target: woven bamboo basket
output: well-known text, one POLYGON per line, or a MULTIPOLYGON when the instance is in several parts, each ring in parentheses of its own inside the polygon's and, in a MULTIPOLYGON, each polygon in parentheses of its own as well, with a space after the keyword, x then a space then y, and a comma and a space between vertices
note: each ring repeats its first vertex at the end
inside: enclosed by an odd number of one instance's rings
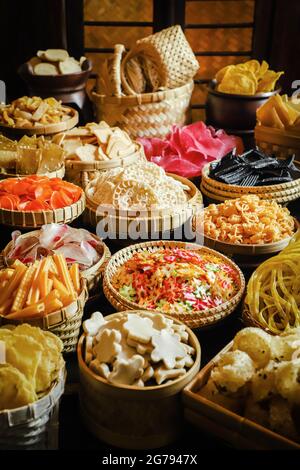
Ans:
POLYGON ((8 125, 0 124, 0 132, 4 135, 10 138, 14 138, 18 139, 24 135, 51 135, 69 130, 76 126, 79 120, 79 116, 78 112, 74 109, 70 107, 65 106, 63 107, 70 110, 69 119, 58 123, 49 124, 36 127, 24 127, 20 128, 14 127, 8 125))
MULTIPOLYGON (((280 204, 285 204, 300 198, 300 178, 286 183, 264 186, 250 186, 246 187, 235 185, 226 184, 218 181, 216 181, 209 177, 209 171, 210 165, 208 164, 203 168, 202 175, 202 179, 200 188, 205 196, 214 201, 223 202, 227 199, 232 199, 240 197, 245 194, 254 194, 264 199, 274 200, 280 204)), ((300 163, 296 162, 296 166, 300 168, 300 163)))
POLYGON ((134 224, 135 232, 145 234, 149 240, 149 234, 153 234, 163 236, 163 232, 171 232, 180 227, 190 218, 195 215, 198 209, 203 202, 201 193, 192 182, 185 178, 172 174, 168 175, 190 187, 190 198, 187 203, 175 209, 170 208, 158 210, 154 213, 146 210, 142 212, 136 211, 120 211, 111 207, 101 209, 88 197, 89 185, 86 188, 86 208, 83 217, 83 222, 93 227, 97 227, 98 224, 107 220, 113 229, 105 233, 109 239, 116 240, 123 240, 132 241, 130 234, 132 224, 134 224))
MULTIPOLYGON (((103 247, 103 253, 101 257, 97 263, 91 267, 81 272, 81 276, 85 279, 88 291, 91 294, 95 292, 99 289, 105 267, 111 255, 109 248, 102 241, 103 247)), ((12 241, 10 241, 3 250, 0 256, 0 270, 10 265, 8 255, 12 247, 12 241)), ((38 235, 39 231, 34 231, 30 232, 27 232, 21 235, 22 239, 31 236, 38 235)), ((98 241, 100 240, 95 234, 90 234, 98 241)))
MULTIPOLYGON (((65 167, 64 165, 54 171, 48 172, 41 174, 38 175, 40 176, 46 176, 50 178, 59 178, 63 179, 65 175, 65 167)), ((11 173, 2 172, 0 168, 0 181, 1 179, 14 178, 20 178, 28 176, 28 175, 15 174, 11 173)))
MULTIPOLYGON (((160 447, 169 444, 179 436, 183 429, 181 400, 180 393, 184 386, 193 378, 200 368, 201 352, 199 341, 191 330, 187 329, 189 336, 189 344, 196 349, 195 363, 185 375, 169 383, 161 385, 141 388, 123 385, 117 386, 108 382, 92 372, 85 363, 83 359, 85 339, 85 335, 81 336, 77 349, 77 353, 80 375, 80 404, 82 417, 88 429, 99 439, 115 446, 125 448, 144 449, 160 447)), ((106 317, 106 321, 112 319, 121 314, 113 314, 106 317)), ((141 310, 134 312, 138 314, 141 310)), ((176 323, 181 324, 176 319, 176 323)))
POLYGON ((11 226, 15 228, 21 228, 25 230, 29 230, 40 227, 45 224, 54 223, 58 223, 65 224, 70 223, 81 215, 85 208, 85 196, 83 192, 81 197, 77 202, 65 207, 54 210, 44 211, 33 211, 29 212, 3 209, 0 209, 0 223, 7 226, 11 226))
POLYGON ((69 353, 75 351, 78 340, 82 319, 85 303, 87 299, 87 291, 85 282, 82 278, 82 288, 81 292, 76 300, 66 307, 56 312, 51 313, 43 317, 31 319, 18 320, 16 319, 8 319, 4 316, 0 314, 0 325, 11 324, 17 325, 23 323, 27 323, 33 326, 37 326, 44 330, 50 331, 61 339, 63 343, 63 353, 69 353))
POLYGON ((237 291, 234 297, 228 301, 216 307, 202 311, 184 314, 171 314, 172 318, 178 319, 184 323, 189 327, 194 329, 211 326, 228 316, 236 309, 242 298, 245 288, 245 280, 243 274, 235 263, 223 255, 215 251, 197 244, 190 244, 186 242, 170 241, 154 241, 136 244, 123 249, 114 254, 108 263, 106 267, 104 275, 103 288, 104 293, 109 302, 119 311, 127 309, 131 309, 135 310, 140 308, 139 305, 124 298, 113 286, 112 281, 119 268, 136 253, 144 251, 152 252, 164 248, 172 248, 176 247, 184 249, 190 249, 205 253, 211 254, 219 258, 222 262, 227 264, 235 270, 238 280, 237 291))
POLYGON ((277 158, 284 159, 292 155, 296 155, 296 159, 300 160, 300 133, 298 128, 298 132, 273 128, 268 127, 257 124, 255 128, 255 138, 256 144, 260 149, 269 154, 274 154, 277 158))
POLYGON ((79 186, 84 189, 92 180, 97 177, 102 173, 114 168, 121 167, 126 167, 133 164, 137 164, 141 161, 145 161, 146 157, 145 158, 143 147, 140 143, 136 143, 136 151, 132 154, 128 156, 123 158, 113 159, 109 161, 105 161, 85 162, 73 160, 66 160, 65 164, 66 172, 66 180, 75 184, 79 186))
POLYGON ((14 409, 0 411, 0 450, 58 450, 59 402, 64 390, 66 374, 64 367, 60 372, 57 381, 54 382, 48 393, 37 401, 29 405, 14 409))
POLYGON ((181 125, 185 124, 189 118, 188 114, 190 101, 194 85, 193 80, 178 88, 150 93, 118 97, 101 95, 94 91, 92 93, 93 100, 96 108, 96 113, 98 121, 104 120, 111 126, 118 126, 124 130, 134 139, 138 137, 164 137, 170 132, 172 125, 176 124, 181 125))
POLYGON ((172 89, 184 85, 193 78, 199 68, 199 64, 180 26, 176 25, 144 38, 137 41, 136 46, 132 48, 125 58, 122 63, 122 83, 126 78, 124 72, 124 67, 129 59, 137 55, 139 55, 150 60, 157 73, 159 81, 158 86, 172 89))
POLYGON ((276 433, 213 402, 200 395, 199 392, 207 382, 213 367, 218 361, 221 354, 230 350, 232 346, 232 341, 213 359, 208 363, 186 387, 183 392, 184 413, 185 419, 205 433, 209 433, 218 438, 229 443, 234 447, 240 449, 265 450, 296 449, 300 450, 300 444, 293 441, 276 433))

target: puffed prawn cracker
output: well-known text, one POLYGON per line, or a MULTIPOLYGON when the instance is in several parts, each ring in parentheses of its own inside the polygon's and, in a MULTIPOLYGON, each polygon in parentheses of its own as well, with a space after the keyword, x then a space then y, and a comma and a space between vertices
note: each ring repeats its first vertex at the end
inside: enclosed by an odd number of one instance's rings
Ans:
POLYGON ((241 330, 237 333, 234 339, 233 344, 233 350, 238 350, 246 352, 248 354, 258 367, 263 367, 269 363, 271 356, 271 347, 272 337, 267 333, 262 330, 253 327, 249 327, 241 330))

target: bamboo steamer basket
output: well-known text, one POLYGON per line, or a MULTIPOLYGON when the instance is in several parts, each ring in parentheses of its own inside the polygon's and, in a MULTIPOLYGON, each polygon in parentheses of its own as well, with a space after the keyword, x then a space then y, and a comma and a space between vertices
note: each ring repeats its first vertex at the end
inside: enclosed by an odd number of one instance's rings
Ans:
POLYGON ((85 208, 85 196, 83 192, 82 195, 78 201, 66 207, 53 210, 43 211, 21 211, 4 209, 0 209, 0 223, 7 226, 29 230, 40 227, 45 224, 56 223, 65 224, 70 223, 81 215, 85 208))
MULTIPOLYGON (((63 179, 65 175, 65 167, 63 164, 61 167, 56 170, 50 172, 42 173, 44 174, 39 174, 39 176, 46 176, 50 178, 59 178, 63 179)), ((2 172, 0 170, 0 181, 1 179, 14 178, 20 178, 28 176, 29 175, 25 175, 2 172)))
POLYGON ((83 222, 93 227, 98 227, 96 226, 107 218, 114 229, 113 233, 108 232, 107 236, 113 240, 117 239, 130 241, 130 230, 131 224, 139 222, 142 231, 148 234, 153 232, 161 237, 165 231, 170 232, 182 226, 188 219, 194 215, 199 207, 203 202, 201 193, 192 182, 187 179, 174 174, 167 174, 190 188, 190 199, 184 204, 178 208, 159 209, 152 213, 146 210, 141 212, 137 211, 129 211, 115 209, 111 206, 104 207, 103 210, 98 209, 98 205, 94 203, 88 195, 90 185, 87 186, 85 191, 86 195, 86 208, 83 217, 83 222))
POLYGON ((151 61, 152 66, 155 70, 155 75, 157 83, 151 83, 159 87, 163 87, 171 89, 182 86, 191 80, 194 76, 199 68, 199 64, 182 30, 180 25, 175 25, 144 38, 137 41, 135 46, 131 49, 122 62, 121 70, 122 84, 124 88, 128 90, 133 94, 136 93, 130 87, 126 79, 126 75, 125 70, 127 61, 133 57, 138 56, 151 61))
POLYGON ((198 393, 207 382, 210 375, 211 371, 223 353, 231 350, 233 342, 230 342, 220 353, 206 365, 186 387, 183 392, 184 414, 186 420, 202 431, 229 443, 234 447, 239 449, 266 450, 295 449, 300 449, 300 444, 293 441, 272 431, 217 404, 205 398, 198 393))
MULTIPOLYGON (((260 198, 274 200, 280 204, 285 204, 300 198, 300 178, 286 183, 264 186, 250 186, 244 187, 236 185, 231 185, 216 181, 209 177, 209 173, 210 163, 203 168, 202 175, 201 190, 205 196, 214 201, 223 202, 227 199, 232 199, 240 197, 245 194, 254 194, 260 197, 260 198)), ((300 162, 296 162, 296 166, 300 168, 300 162)))
MULTIPOLYGON (((136 449, 147 449, 161 447, 170 443, 178 437, 182 429, 182 410, 180 393, 184 386, 193 378, 200 368, 201 350, 199 342, 191 330, 187 329, 189 336, 189 344, 196 349, 195 363, 185 375, 173 381, 169 384, 141 388, 133 386, 111 384, 90 370, 84 361, 83 354, 85 335, 81 336, 77 349, 80 377, 80 407, 83 420, 89 430, 99 439, 117 447, 136 449)), ((120 316, 120 313, 106 316, 106 321, 120 316)), ((138 313, 142 310, 121 313, 138 313)), ((177 324, 182 323, 174 319, 177 324)))
POLYGON ((136 143, 136 151, 132 154, 126 157, 113 159, 109 161, 105 161, 85 162, 68 159, 65 163, 66 171, 66 180, 75 184, 79 186, 84 189, 93 179, 97 177, 102 173, 114 168, 121 167, 126 167, 134 164, 138 165, 139 161, 145 161, 146 159, 144 153, 143 147, 140 143, 136 143))
POLYGON ((176 124, 181 126, 187 122, 188 118, 189 105, 194 85, 193 80, 177 88, 164 90, 151 93, 147 93, 124 96, 119 97, 102 95, 93 90, 92 97, 95 105, 97 121, 105 120, 110 126, 117 126, 124 130, 134 139, 140 137, 165 137, 170 131, 172 126, 176 124))
POLYGON ((103 288, 104 293, 109 302, 119 311, 130 309, 134 310, 141 309, 139 305, 124 298, 114 287, 112 283, 114 277, 120 267, 136 253, 145 251, 148 252, 153 252, 163 248, 173 248, 190 249, 216 256, 220 261, 224 262, 234 269, 237 275, 237 292, 231 299, 216 307, 202 311, 192 313, 176 314, 170 314, 171 318, 180 320, 192 329, 203 328, 214 325, 219 321, 229 316, 237 307, 243 296, 245 288, 245 279, 240 269, 233 261, 221 254, 209 248, 204 247, 200 245, 184 242, 172 241, 150 241, 129 246, 119 251, 112 256, 106 267, 104 275, 103 288))
POLYGON ((21 127, 23 128, 14 127, 0 123, 0 132, 4 135, 10 138, 17 139, 25 135, 51 135, 69 130, 76 126, 79 120, 79 116, 78 112, 74 109, 70 107, 64 106, 64 108, 69 109, 70 113, 69 114, 70 118, 68 120, 57 123, 47 124, 36 127, 21 127))
POLYGON ((51 313, 45 316, 37 318, 13 319, 8 319, 4 316, 0 314, 0 326, 2 325, 11 324, 16 325, 24 323, 39 327, 44 330, 52 332, 62 340, 63 344, 63 353, 69 353, 75 351, 78 340, 84 309, 85 303, 87 299, 87 291, 85 282, 82 278, 82 288, 78 298, 69 305, 56 312, 51 313))
POLYGON ((48 393, 34 403, 14 409, 0 411, 0 450, 58 450, 59 405, 60 399, 63 394, 64 390, 66 375, 65 367, 63 367, 59 373, 58 379, 52 385, 48 393))
MULTIPOLYGON (((103 272, 106 265, 111 255, 110 251, 106 244, 101 241, 103 247, 103 251, 102 255, 97 263, 89 268, 80 272, 82 277, 86 281, 86 285, 89 293, 92 293, 97 291, 100 285, 103 276, 103 272)), ((10 241, 3 250, 0 256, 0 270, 8 266, 9 266, 8 255, 12 247, 12 241, 10 241)), ((39 231, 26 232, 20 236, 24 238, 31 236, 38 235, 39 231)), ((98 241, 100 241, 99 237, 94 234, 90 234, 98 241)))
POLYGON ((296 159, 300 160, 300 132, 295 131, 291 130, 283 130, 264 126, 257 124, 255 128, 255 138, 256 144, 259 148, 265 152, 270 154, 274 154, 277 158, 284 159, 292 155, 296 155, 296 159))

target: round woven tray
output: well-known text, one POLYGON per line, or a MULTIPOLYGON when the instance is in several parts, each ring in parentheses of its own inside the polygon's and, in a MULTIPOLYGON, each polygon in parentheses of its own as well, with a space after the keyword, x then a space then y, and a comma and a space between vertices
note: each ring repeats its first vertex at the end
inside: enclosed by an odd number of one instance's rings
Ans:
POLYGON ((136 145, 136 151, 132 154, 126 157, 113 159, 109 161, 105 161, 85 162, 73 160, 66 160, 65 164, 66 172, 66 180, 73 183, 78 185, 84 189, 93 178, 97 177, 101 173, 117 167, 126 167, 133 164, 138 164, 139 161, 143 161, 146 159, 144 153, 143 146, 137 142, 136 145))
POLYGON ((171 128, 174 124, 182 125, 186 123, 189 105, 195 82, 191 81, 180 87, 152 93, 146 93, 119 97, 102 95, 94 91, 92 92, 92 96, 96 109, 97 121, 105 120, 111 126, 116 126, 121 128, 127 132, 132 138, 143 137, 164 137, 170 132, 171 128))
MULTIPOLYGON (((111 255, 110 251, 106 244, 101 241, 103 248, 103 252, 101 257, 97 263, 93 266, 81 272, 82 279, 85 279, 87 288, 89 293, 94 293, 99 289, 105 267, 111 255)), ((0 256, 0 270, 10 265, 7 259, 8 254, 12 247, 12 241, 10 241, 3 250, 0 256)), ((21 235, 22 238, 24 238, 38 234, 38 231, 33 231, 31 232, 27 232, 21 235)), ((91 233, 91 234, 97 241, 101 240, 96 235, 91 233)))
MULTIPOLYGON (((202 196, 200 192, 193 183, 185 178, 172 174, 168 175, 190 187, 190 199, 178 209, 163 209, 155 211, 155 216, 152 214, 147 215, 146 209, 142 215, 137 214, 132 214, 132 211, 123 211, 115 210, 115 215, 108 215, 111 221, 115 231, 116 238, 128 239, 128 235, 130 230, 130 224, 138 220, 143 228, 149 231, 161 234, 166 231, 171 231, 181 226, 191 217, 196 213, 197 207, 203 203, 202 196)), ((87 195, 89 188, 89 184, 86 188, 86 208, 83 217, 83 221, 92 227, 96 227, 98 223, 108 216, 106 211, 97 210, 97 206, 87 195)))
MULTIPOLYGON (((256 194, 258 195, 268 193, 275 193, 278 195, 282 194, 284 196, 286 190, 295 189, 300 190, 300 178, 292 181, 280 184, 261 186, 244 186, 232 185, 220 182, 213 179, 209 177, 210 163, 204 166, 202 173, 202 181, 207 187, 215 189, 215 192, 219 194, 219 191, 222 191, 231 193, 235 193, 240 195, 245 194, 256 194)), ((300 162, 295 161, 295 165, 300 169, 300 162)))
POLYGON ((15 211, 4 209, 0 209, 0 223, 7 226, 11 226, 15 228, 29 229, 38 228, 45 224, 54 223, 62 223, 66 224, 70 223, 82 214, 85 208, 85 195, 83 193, 80 199, 75 203, 69 206, 55 210, 31 212, 19 211, 15 211))
POLYGON ((209 186, 206 182, 202 182, 201 188, 205 191, 210 194, 217 194, 217 195, 225 200, 228 199, 233 199, 240 198, 241 196, 250 194, 258 196, 266 200, 276 200, 277 202, 281 201, 290 200, 295 200, 299 197, 300 193, 300 188, 292 188, 279 192, 255 193, 251 192, 247 193, 241 193, 227 192, 219 189, 216 193, 215 188, 209 186))
MULTIPOLYGON (((65 167, 63 164, 61 167, 54 171, 39 174, 39 176, 46 176, 49 178, 59 178, 63 179, 65 175, 65 167)), ((14 178, 20 178, 28 176, 28 175, 15 174, 11 173, 1 172, 0 170, 0 181, 1 179, 14 178)))
POLYGON ((292 237, 300 228, 300 224, 296 218, 294 218, 295 224, 295 231, 293 235, 279 241, 271 243, 259 244, 237 244, 220 241, 212 238, 204 234, 204 244, 208 247, 225 254, 231 255, 254 256, 259 256, 268 254, 273 255, 283 250, 289 243, 292 237))
POLYGON ((43 317, 31 319, 18 320, 16 319, 8 319, 4 316, 0 314, 0 325, 11 324, 17 325, 23 323, 27 323, 33 326, 37 326, 44 330, 50 331, 61 339, 63 343, 63 352, 67 353, 75 351, 78 340, 85 303, 87 299, 87 291, 85 282, 82 278, 82 288, 81 292, 76 300, 66 307, 56 312, 51 313, 43 317))
POLYGON ((48 124, 43 126, 37 127, 21 127, 23 128, 13 127, 8 125, 0 124, 0 132, 9 137, 19 138, 24 135, 49 135, 58 133, 66 131, 71 129, 76 126, 79 120, 79 116, 78 112, 74 109, 70 107, 64 106, 64 108, 70 109, 69 119, 58 123, 48 124))
POLYGON ((152 252, 164 248, 172 248, 177 247, 185 249, 192 248, 204 253, 210 253, 219 258, 223 262, 231 266, 236 272, 238 276, 238 281, 237 292, 233 298, 219 306, 206 310, 188 314, 172 314, 171 316, 181 321, 191 328, 198 328, 210 326, 225 318, 233 312, 241 300, 245 289, 245 282, 244 277, 238 266, 225 256, 211 249, 194 244, 190 244, 186 242, 168 241, 153 241, 133 245, 117 252, 109 261, 105 270, 103 286, 104 294, 112 305, 119 311, 130 309, 136 310, 140 308, 138 304, 129 301, 119 294, 112 284, 112 279, 120 267, 137 252, 146 251, 152 252))

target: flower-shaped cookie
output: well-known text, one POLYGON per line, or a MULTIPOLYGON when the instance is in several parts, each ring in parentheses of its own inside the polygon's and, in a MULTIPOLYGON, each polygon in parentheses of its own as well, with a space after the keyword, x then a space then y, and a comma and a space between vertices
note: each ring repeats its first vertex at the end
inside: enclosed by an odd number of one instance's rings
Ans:
POLYGON ((127 361, 122 359, 114 362, 113 371, 109 374, 108 379, 109 382, 114 383, 126 385, 131 385, 143 375, 144 371, 144 359, 141 355, 136 355, 127 361))
POLYGON ((152 337, 152 343, 154 347, 151 356, 152 361, 156 362, 163 361, 167 369, 174 369, 177 360, 182 359, 187 355, 186 351, 183 345, 180 341, 177 336, 175 336, 167 330, 161 330, 161 331, 154 333, 152 337))
POLYGON ((96 345, 93 349, 93 353, 100 363, 111 363, 117 355, 122 349, 120 344, 122 337, 121 333, 117 330, 111 329, 113 330, 104 329, 101 334, 96 345))
POLYGON ((134 314, 128 314, 128 319, 126 323, 124 323, 124 328, 128 333, 128 338, 145 344, 150 341, 153 334, 156 330, 153 329, 153 321, 149 318, 144 318, 138 315, 134 314))

